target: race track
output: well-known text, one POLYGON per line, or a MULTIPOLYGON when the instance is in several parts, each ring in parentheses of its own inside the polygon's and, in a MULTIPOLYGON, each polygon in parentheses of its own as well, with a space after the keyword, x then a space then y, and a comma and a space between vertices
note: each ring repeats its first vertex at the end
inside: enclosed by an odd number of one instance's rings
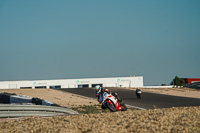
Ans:
MULTIPOLYGON (((123 100, 125 104, 142 108, 146 109, 161 108, 179 107, 190 106, 200 106, 200 99, 194 98, 190 98, 184 97, 174 96, 159 94, 143 92, 142 97, 142 99, 137 99, 135 95, 135 91, 126 89, 114 88, 109 88, 109 90, 113 92, 117 92, 119 97, 123 100)), ((68 92, 84 96, 92 98, 96 98, 95 95, 94 90, 90 88, 75 88, 71 89, 67 88, 68 89, 58 89, 58 90, 66 92, 68 92)))

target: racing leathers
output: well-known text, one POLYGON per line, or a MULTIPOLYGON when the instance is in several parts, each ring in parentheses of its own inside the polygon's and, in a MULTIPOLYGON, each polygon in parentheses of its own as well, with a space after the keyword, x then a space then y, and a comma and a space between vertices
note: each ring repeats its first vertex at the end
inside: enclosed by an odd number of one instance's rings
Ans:
POLYGON ((105 93, 109 93, 104 91, 106 89, 102 88, 102 90, 98 93, 96 93, 97 101, 101 104, 102 104, 101 108, 104 109, 108 108, 103 104, 105 103, 102 103, 103 101, 103 94, 105 93))

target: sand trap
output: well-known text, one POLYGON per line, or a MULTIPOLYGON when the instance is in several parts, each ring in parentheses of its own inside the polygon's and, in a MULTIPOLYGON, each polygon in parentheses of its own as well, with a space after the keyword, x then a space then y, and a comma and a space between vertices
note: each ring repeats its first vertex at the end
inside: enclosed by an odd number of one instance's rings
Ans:
POLYGON ((149 92, 161 94, 171 95, 178 96, 189 97, 196 98, 200 98, 200 90, 193 89, 189 88, 142 88, 140 89, 144 92, 149 92))
POLYGON ((91 99, 92 98, 87 98, 73 94, 69 93, 62 92, 57 90, 49 89, 6 89, 4 90, 0 90, 0 92, 3 92, 14 93, 18 95, 23 95, 33 97, 37 97, 51 102, 59 105, 63 107, 76 107, 82 105, 93 105, 98 104, 97 100, 91 99))

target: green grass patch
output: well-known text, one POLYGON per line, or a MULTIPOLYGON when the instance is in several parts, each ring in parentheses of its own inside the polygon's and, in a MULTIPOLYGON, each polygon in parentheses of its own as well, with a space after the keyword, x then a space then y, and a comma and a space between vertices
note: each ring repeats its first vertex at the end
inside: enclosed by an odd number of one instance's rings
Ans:
POLYGON ((70 109, 77 111, 79 114, 83 114, 98 113, 106 113, 111 111, 108 109, 101 109, 101 105, 92 105, 88 106, 84 105, 85 106, 74 107, 70 109))

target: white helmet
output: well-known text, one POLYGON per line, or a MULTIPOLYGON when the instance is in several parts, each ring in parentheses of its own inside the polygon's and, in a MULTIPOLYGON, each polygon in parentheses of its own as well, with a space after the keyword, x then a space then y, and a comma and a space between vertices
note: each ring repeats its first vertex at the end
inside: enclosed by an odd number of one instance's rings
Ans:
POLYGON ((98 84, 96 87, 95 85, 95 89, 97 93, 100 93, 101 92, 101 88, 98 84))

